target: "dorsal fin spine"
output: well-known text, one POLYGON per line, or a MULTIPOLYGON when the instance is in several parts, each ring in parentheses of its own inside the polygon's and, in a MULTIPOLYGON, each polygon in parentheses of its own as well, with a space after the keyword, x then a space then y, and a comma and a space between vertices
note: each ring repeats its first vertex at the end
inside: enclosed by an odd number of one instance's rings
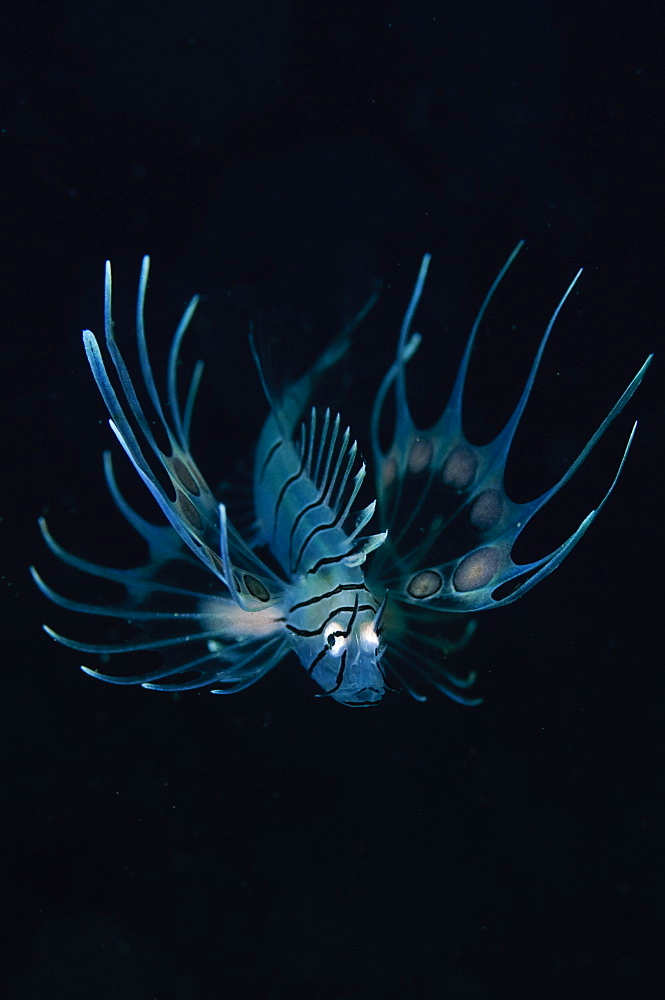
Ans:
POLYGON ((323 426, 320 438, 318 451, 314 471, 311 477, 314 483, 319 483, 319 474, 324 451, 325 443, 327 437, 330 420, 330 410, 328 407, 325 412, 323 426))
MULTIPOLYGON (((342 438, 334 469, 330 477, 327 491, 323 501, 331 507, 330 501, 337 479, 338 479, 343 459, 349 448, 350 429, 347 427, 342 438)), ((332 504, 333 508, 337 505, 332 504)))

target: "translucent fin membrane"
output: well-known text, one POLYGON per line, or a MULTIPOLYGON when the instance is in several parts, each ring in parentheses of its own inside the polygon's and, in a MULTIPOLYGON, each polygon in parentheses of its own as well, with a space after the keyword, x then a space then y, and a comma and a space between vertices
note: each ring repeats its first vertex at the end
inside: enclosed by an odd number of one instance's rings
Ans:
POLYGON ((83 335, 85 349, 93 375, 111 417, 111 427, 138 473, 181 539, 208 568, 229 587, 230 596, 246 611, 258 610, 264 602, 258 602, 243 582, 246 572, 259 581, 270 602, 277 602, 283 590, 283 584, 258 558, 226 521, 223 505, 219 505, 189 452, 188 439, 192 408, 202 369, 198 364, 191 380, 184 412, 180 407, 177 392, 177 372, 180 346, 198 301, 196 297, 191 301, 176 330, 169 357, 167 383, 169 408, 175 425, 173 430, 165 417, 148 357, 143 315, 150 260, 145 256, 140 277, 136 321, 139 361, 145 389, 169 443, 170 453, 165 453, 158 445, 114 336, 111 309, 111 269, 107 262, 105 286, 105 332, 106 346, 122 389, 124 405, 114 388, 99 345, 93 334, 88 329, 83 335), (167 491, 153 469, 153 461, 169 477, 171 492, 167 491), (226 552, 226 565, 221 557, 220 548, 226 552))
POLYGON ((120 585, 124 591, 124 598, 116 603, 84 601, 67 597, 52 589, 32 567, 31 571, 37 587, 52 601, 67 610, 102 618, 121 620, 133 627, 133 638, 117 642, 88 642, 71 639, 44 625, 47 634, 69 648, 103 657, 136 652, 158 652, 165 661, 158 668, 138 674, 122 675, 107 673, 85 666, 81 668, 93 677, 117 684, 138 684, 160 690, 184 690, 214 684, 221 685, 214 693, 230 693, 247 687, 277 664, 287 650, 282 621, 278 613, 266 607, 260 614, 246 614, 229 598, 215 577, 190 553, 170 527, 160 527, 144 520, 130 506, 120 492, 114 477, 109 454, 105 458, 106 477, 113 497, 122 513, 148 544, 149 558, 144 565, 129 569, 106 567, 73 555, 56 542, 42 518, 40 525, 45 542, 52 553, 68 566, 87 576, 120 585), (200 583, 199 588, 179 586, 165 581, 184 577, 200 583))
POLYGON ((554 486, 529 503, 516 503, 505 494, 504 475, 509 451, 528 400, 549 335, 581 272, 577 273, 554 310, 541 341, 520 399, 505 426, 488 445, 473 446, 463 433, 463 401, 469 363, 478 329, 499 284, 521 248, 519 243, 491 286, 473 325, 449 401, 436 425, 420 430, 414 423, 407 400, 406 367, 421 339, 410 331, 431 258, 426 254, 400 332, 397 357, 381 385, 373 411, 371 429, 381 518, 389 530, 388 541, 372 564, 372 578, 380 578, 398 601, 444 611, 477 611, 513 602, 556 568, 588 529, 614 488, 633 439, 633 427, 617 472, 597 506, 585 516, 577 530, 555 550, 532 562, 518 565, 510 557, 516 540, 530 520, 566 484, 637 389, 651 361, 650 355, 569 469, 554 486), (393 442, 385 452, 380 445, 379 429, 388 396, 393 392, 395 411, 393 442), (453 545, 457 550, 441 557, 453 545))
POLYGON ((140 386, 133 379, 115 340, 111 308, 111 269, 107 263, 105 286, 105 342, 100 344, 90 331, 83 332, 86 354, 118 440, 169 523, 157 526, 136 513, 119 489, 109 454, 103 458, 107 484, 116 506, 147 546, 146 562, 130 569, 102 566, 69 553, 53 539, 44 521, 39 522, 47 547, 65 565, 83 576, 84 586, 71 596, 54 589, 33 569, 36 587, 63 610, 99 619, 95 640, 71 639, 45 626, 47 634, 71 649, 101 658, 103 667, 119 653, 146 653, 145 671, 123 675, 83 666, 88 675, 113 683, 177 692, 214 684, 213 693, 231 693, 247 687, 274 667, 291 647, 324 694, 347 705, 364 706, 380 702, 389 670, 414 699, 423 700, 422 682, 466 705, 479 702, 468 693, 476 674, 458 676, 449 669, 448 657, 468 644, 476 623, 444 612, 472 612, 514 602, 558 566, 594 521, 616 485, 636 430, 634 425, 615 476, 576 530, 554 550, 527 564, 513 561, 514 544, 529 521, 565 486, 639 386, 651 360, 650 356, 560 480, 533 500, 518 504, 505 493, 505 465, 553 325, 580 276, 575 275, 548 322, 520 398, 502 430, 487 445, 473 446, 463 433, 464 394, 475 339, 495 291, 522 247, 519 243, 495 279, 473 325, 447 406, 431 428, 417 428, 408 404, 406 368, 422 339, 411 330, 431 259, 425 255, 402 325, 396 355, 378 391, 370 427, 376 470, 380 533, 360 536, 375 512, 375 503, 352 512, 366 472, 349 429, 329 410, 308 412, 314 384, 345 355, 352 330, 371 306, 374 298, 303 377, 279 391, 252 345, 271 410, 257 448, 254 481, 255 536, 270 547, 288 582, 267 567, 229 521, 226 506, 213 495, 191 455, 189 440, 193 408, 204 366, 195 364, 182 405, 178 394, 179 350, 199 300, 195 297, 184 312, 171 343, 162 402, 148 356, 143 316, 150 260, 143 258, 135 319, 140 386), (389 399, 395 406, 391 445, 384 450, 378 436, 389 399), (360 567, 375 549, 369 573, 360 567), (105 600, 104 591, 116 588, 116 599, 105 600), (163 661, 153 668, 154 653, 163 661))

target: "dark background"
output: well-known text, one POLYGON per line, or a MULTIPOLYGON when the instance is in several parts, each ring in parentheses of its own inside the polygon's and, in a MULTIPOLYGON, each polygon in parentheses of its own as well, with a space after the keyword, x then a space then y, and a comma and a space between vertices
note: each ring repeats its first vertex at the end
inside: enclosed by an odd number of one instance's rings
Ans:
POLYGON ((3 28, 1 155, 3 258, 4 463, 2 517, 5 706, 3 804, 8 994, 14 999, 214 1000, 253 996, 278 1000, 382 998, 653 997, 662 996, 663 880, 661 485, 658 415, 661 359, 533 544, 537 553, 572 530, 605 492, 635 416, 641 425, 620 483, 602 515, 561 569, 515 606, 485 614, 461 667, 477 669, 484 705, 470 710, 434 694, 424 706, 392 694, 378 710, 354 712, 321 698, 291 658, 257 686, 226 700, 195 692, 179 697, 98 684, 78 671, 79 657, 39 631, 44 619, 73 635, 78 623, 52 607, 32 588, 26 566, 35 561, 56 586, 59 572, 40 542, 35 519, 45 513, 56 538, 87 557, 124 565, 141 556, 104 491, 100 454, 112 439, 80 345, 81 327, 101 328, 103 260, 113 259, 119 329, 129 332, 140 256, 153 255, 148 322, 157 360, 190 293, 205 294, 191 349, 208 361, 193 443, 198 463, 214 482, 248 458, 266 409, 246 343, 250 319, 274 336, 284 370, 303 368, 381 278, 382 299, 358 339, 346 412, 362 442, 375 383, 387 366, 422 252, 435 254, 418 325, 429 336, 414 370, 417 406, 432 417, 442 405, 476 308, 518 238, 528 242, 483 330, 469 403, 476 438, 488 437, 513 400, 546 319, 578 266, 586 271, 553 336, 509 473, 516 491, 530 497, 560 475, 662 336, 662 20, 659 3, 394 3, 120 2, 103 6, 74 1, 15 9, 3 28))

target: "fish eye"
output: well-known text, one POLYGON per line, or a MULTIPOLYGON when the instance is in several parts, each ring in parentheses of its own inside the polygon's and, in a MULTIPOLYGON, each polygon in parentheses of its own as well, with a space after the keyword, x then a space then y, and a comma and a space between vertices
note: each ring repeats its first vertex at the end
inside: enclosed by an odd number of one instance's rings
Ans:
POLYGON ((346 648, 348 643, 348 639, 341 625, 336 622, 331 622, 326 633, 325 638, 328 648, 327 652, 335 658, 340 657, 346 648))

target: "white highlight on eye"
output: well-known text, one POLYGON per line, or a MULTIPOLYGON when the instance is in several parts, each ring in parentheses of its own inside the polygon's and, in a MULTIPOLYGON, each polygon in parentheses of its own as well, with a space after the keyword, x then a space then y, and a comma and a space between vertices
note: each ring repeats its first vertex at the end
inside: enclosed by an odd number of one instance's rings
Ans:
POLYGON ((380 641, 377 633, 370 622, 366 622, 361 624, 358 630, 359 643, 363 652, 372 653, 379 647, 380 641))
POLYGON ((333 621, 326 627, 325 636, 329 655, 335 658, 339 658, 347 648, 348 642, 348 638, 344 633, 345 631, 340 623, 333 621))

